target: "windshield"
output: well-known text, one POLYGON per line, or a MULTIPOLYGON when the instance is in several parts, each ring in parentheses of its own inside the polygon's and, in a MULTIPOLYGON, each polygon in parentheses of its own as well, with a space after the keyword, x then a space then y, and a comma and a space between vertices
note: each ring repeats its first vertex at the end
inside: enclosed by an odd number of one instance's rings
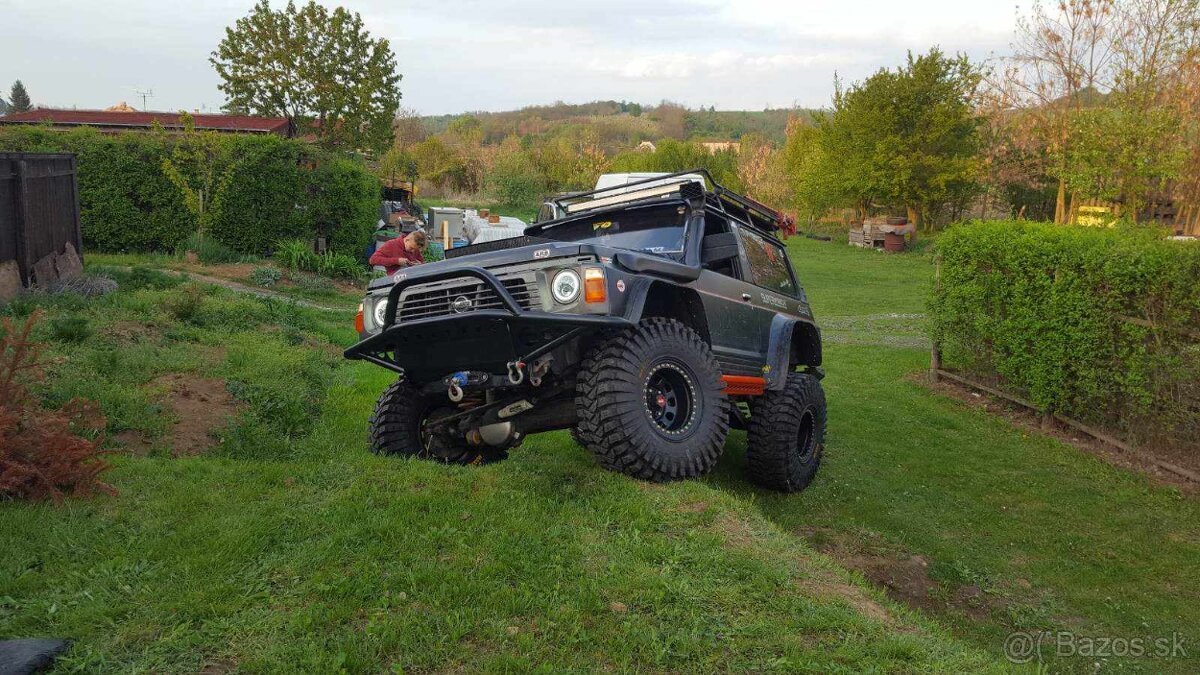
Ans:
POLYGON ((547 228, 537 234, 542 237, 558 241, 590 243, 665 256, 679 255, 684 251, 686 228, 684 222, 686 208, 679 204, 604 214, 547 228))

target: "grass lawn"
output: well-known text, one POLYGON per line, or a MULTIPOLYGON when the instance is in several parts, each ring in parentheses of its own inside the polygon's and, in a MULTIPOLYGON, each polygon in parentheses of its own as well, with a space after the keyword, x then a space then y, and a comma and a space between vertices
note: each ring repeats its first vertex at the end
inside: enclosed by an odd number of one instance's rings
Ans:
MULTIPOLYGON (((46 394, 53 401, 80 394, 102 402, 118 449, 110 479, 120 495, 63 504, 0 504, 0 636, 61 635, 78 639, 61 668, 84 671, 201 671, 558 670, 986 671, 1004 669, 1000 643, 1011 630, 1071 630, 1090 636, 1133 637, 1184 634, 1194 658, 1200 616, 1200 513, 1196 501, 931 392, 908 376, 927 365, 925 352, 891 339, 894 332, 919 337, 930 276, 928 256, 890 256, 799 238, 789 244, 819 319, 835 324, 826 352, 830 424, 826 465, 809 491, 789 498, 751 488, 742 478, 745 436, 735 432, 719 470, 703 481, 654 486, 604 472, 562 432, 532 438, 503 464, 463 468, 373 457, 365 451, 365 418, 389 376, 375 367, 340 360, 337 349, 354 339, 347 317, 206 289, 197 308, 180 280, 141 273, 122 276, 122 291, 99 300, 47 299, 40 333, 67 362, 53 367, 46 394), (162 378, 173 373, 226 383, 230 421, 214 427, 211 448, 196 456, 173 456, 178 402, 162 378), (54 318, 68 313, 88 316, 94 336, 77 343, 54 331, 54 318)), ((1054 669, 1196 670, 1197 661, 1074 659, 1053 662, 1054 669)))

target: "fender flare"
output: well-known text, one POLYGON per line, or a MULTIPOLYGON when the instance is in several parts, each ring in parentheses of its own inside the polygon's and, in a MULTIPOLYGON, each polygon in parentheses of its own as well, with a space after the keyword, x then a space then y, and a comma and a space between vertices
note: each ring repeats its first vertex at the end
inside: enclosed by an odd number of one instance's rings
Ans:
POLYGON ((777 315, 772 319, 768 348, 767 369, 764 375, 768 390, 783 390, 797 341, 801 339, 805 348, 799 356, 802 364, 814 370, 820 376, 819 368, 822 358, 819 328, 811 321, 777 315))
MULTIPOLYGON (((711 336, 703 303, 698 292, 694 289, 662 280, 634 278, 629 285, 628 296, 625 302, 623 317, 632 322, 637 323, 646 315, 647 303, 655 292, 672 294, 683 299, 686 305, 672 307, 674 311, 663 315, 679 319, 691 326, 705 342, 711 345, 711 336)), ((654 315, 660 315, 657 311, 654 315)))

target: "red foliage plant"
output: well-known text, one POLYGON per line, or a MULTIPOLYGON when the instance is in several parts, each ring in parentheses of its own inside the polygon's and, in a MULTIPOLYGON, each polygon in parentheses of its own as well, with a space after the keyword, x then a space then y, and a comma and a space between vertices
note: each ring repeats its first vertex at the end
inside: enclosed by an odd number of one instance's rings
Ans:
POLYGON ((111 467, 102 457, 102 434, 93 439, 81 436, 79 432, 99 432, 105 427, 105 420, 94 403, 74 398, 59 410, 47 409, 29 392, 28 385, 40 382, 44 376, 42 355, 43 345, 30 340, 30 334, 40 315, 35 311, 19 329, 6 317, 0 327, 0 498, 51 499, 59 503, 67 492, 84 496, 100 491, 112 494, 115 490, 99 480, 99 475, 111 467))

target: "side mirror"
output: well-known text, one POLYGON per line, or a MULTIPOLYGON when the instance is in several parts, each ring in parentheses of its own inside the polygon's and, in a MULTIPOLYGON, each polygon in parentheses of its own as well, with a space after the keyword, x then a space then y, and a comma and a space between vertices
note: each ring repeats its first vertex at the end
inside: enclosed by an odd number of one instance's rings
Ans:
POLYGON ((736 234, 730 232, 707 235, 702 241, 701 260, 702 265, 737 258, 739 254, 738 243, 736 234))

